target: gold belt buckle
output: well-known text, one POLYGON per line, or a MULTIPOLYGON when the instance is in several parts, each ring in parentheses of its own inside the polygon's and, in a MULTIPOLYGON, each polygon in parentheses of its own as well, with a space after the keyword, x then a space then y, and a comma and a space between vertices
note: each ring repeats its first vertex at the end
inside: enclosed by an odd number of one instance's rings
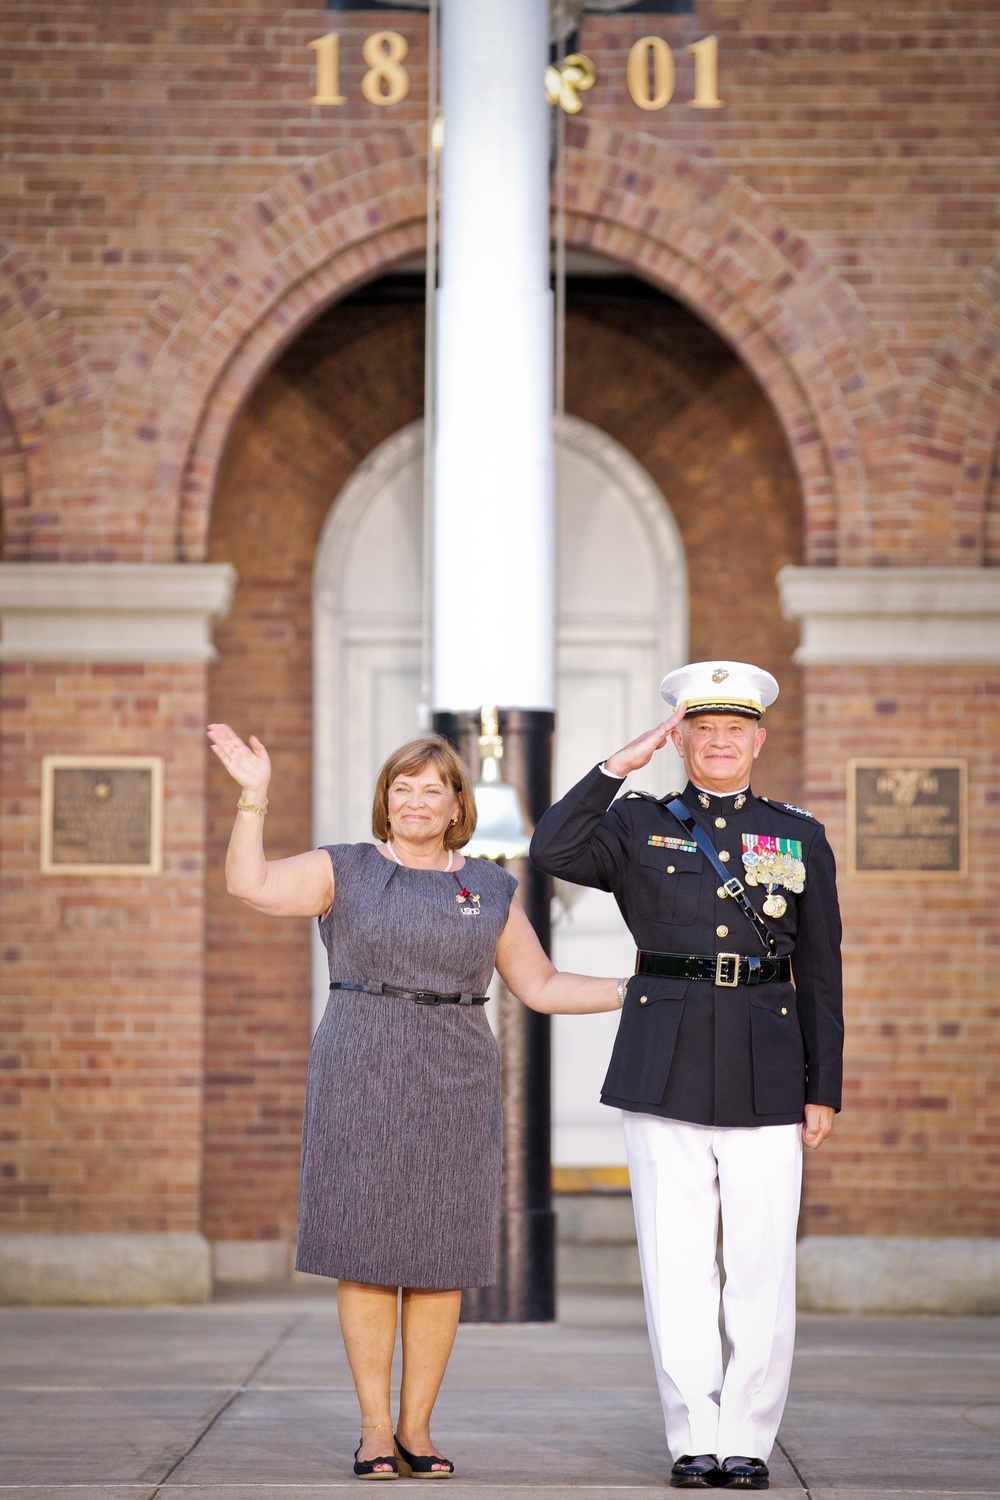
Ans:
POLYGON ((715 981, 716 986, 736 988, 739 983, 740 955, 735 953, 720 953, 716 955, 715 974, 715 981), (727 977, 730 973, 732 977, 727 977))

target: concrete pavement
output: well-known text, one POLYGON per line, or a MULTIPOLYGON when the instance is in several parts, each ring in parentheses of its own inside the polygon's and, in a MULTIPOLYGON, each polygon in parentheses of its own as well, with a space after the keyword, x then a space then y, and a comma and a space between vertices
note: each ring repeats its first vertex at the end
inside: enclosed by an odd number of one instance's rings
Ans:
MULTIPOLYGON (((0 1500, 183 1500, 314 1500, 357 1485, 349 1468, 357 1436, 357 1410, 330 1293, 323 1283, 257 1296, 242 1293, 199 1307, 144 1309, 0 1309, 0 1500)), ((566 1500, 567 1491, 587 1490, 589 1500, 637 1500, 663 1493, 668 1469, 640 1301, 635 1295, 564 1295, 557 1326, 509 1327, 462 1325, 434 1429, 459 1471, 448 1487, 449 1500, 566 1500)), ((1000 1318, 851 1318, 803 1316, 791 1396, 772 1466, 772 1489, 822 1500, 872 1500, 885 1496, 1000 1496, 1000 1318)))

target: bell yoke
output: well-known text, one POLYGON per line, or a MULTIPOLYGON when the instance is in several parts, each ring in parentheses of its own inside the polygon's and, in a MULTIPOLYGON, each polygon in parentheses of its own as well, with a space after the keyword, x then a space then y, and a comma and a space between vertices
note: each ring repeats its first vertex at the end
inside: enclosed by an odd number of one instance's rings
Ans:
POLYGON ((613 892, 637 946, 636 972, 626 986, 621 1022, 601 1098, 622 1112, 650 1335, 676 1487, 768 1487, 767 1463, 786 1398, 794 1339, 795 1249, 803 1143, 815 1149, 829 1133, 840 1105, 843 1032, 839 918, 834 859, 822 827, 807 811, 753 794, 749 772, 767 737, 760 720, 779 692, 771 674, 746 662, 697 662, 667 674, 660 687, 672 717, 595 767, 541 818, 532 843, 533 862, 555 876, 613 892), (619 795, 624 778, 647 763, 670 739, 685 760, 685 789, 660 798, 638 790, 619 795), (721 1293, 716 1251, 720 1213, 724 1232, 725 1289, 721 1293), (731 1355, 724 1371, 719 1321, 720 1298, 731 1355))

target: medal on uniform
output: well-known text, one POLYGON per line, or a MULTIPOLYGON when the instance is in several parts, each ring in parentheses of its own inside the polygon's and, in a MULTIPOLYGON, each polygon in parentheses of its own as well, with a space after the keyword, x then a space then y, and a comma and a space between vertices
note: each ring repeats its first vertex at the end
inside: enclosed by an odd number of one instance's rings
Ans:
POLYGON ((767 896, 763 903, 763 913, 770 917, 779 918, 783 916, 787 909, 787 903, 784 897, 779 894, 775 894, 773 882, 767 884, 767 896))
POLYGON ((747 886, 764 886, 767 894, 762 908, 766 916, 782 917, 787 909, 787 899, 776 890, 780 887, 800 895, 804 890, 806 874, 800 841, 744 833, 742 837, 742 855, 747 886))

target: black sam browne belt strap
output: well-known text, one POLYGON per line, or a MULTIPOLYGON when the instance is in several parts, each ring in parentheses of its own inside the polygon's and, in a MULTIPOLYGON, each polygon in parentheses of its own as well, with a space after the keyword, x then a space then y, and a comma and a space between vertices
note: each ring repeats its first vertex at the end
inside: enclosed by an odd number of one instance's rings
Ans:
POLYGON ((686 830, 721 878, 727 894, 734 899, 739 908, 751 923, 769 955, 773 955, 776 940, 748 898, 744 887, 737 877, 731 875, 721 860, 709 837, 679 798, 675 798, 667 804, 667 810, 673 814, 686 830))
POLYGON ((381 995, 410 1000, 420 1005, 435 1006, 442 1004, 485 1005, 489 997, 464 993, 443 994, 435 992, 416 992, 394 986, 383 982, 361 983, 331 982, 329 990, 354 991, 374 995, 381 995))
POLYGON ((791 978, 791 964, 788 958, 771 958, 749 957, 731 953, 722 953, 714 955, 679 955, 640 950, 637 954, 636 974, 651 975, 709 982, 724 987, 734 988, 740 985, 754 985, 777 982, 789 982, 791 978))

